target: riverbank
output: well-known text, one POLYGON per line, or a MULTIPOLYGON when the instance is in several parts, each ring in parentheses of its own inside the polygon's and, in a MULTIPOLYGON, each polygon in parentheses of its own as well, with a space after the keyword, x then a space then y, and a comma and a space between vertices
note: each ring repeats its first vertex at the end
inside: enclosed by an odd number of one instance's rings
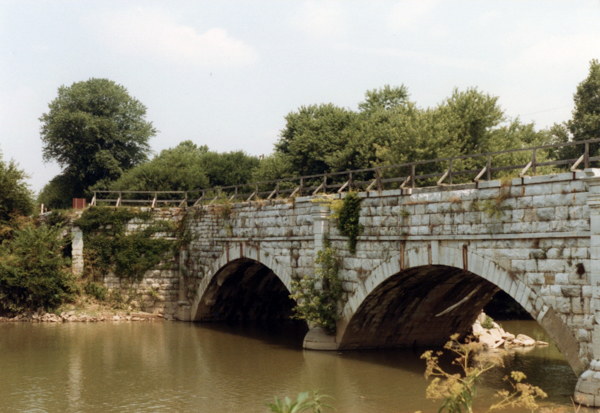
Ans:
POLYGON ((124 307, 111 305, 84 295, 76 302, 65 304, 54 311, 45 311, 42 309, 32 312, 0 316, 0 323, 24 322, 39 323, 37 322, 48 323, 91 322, 128 322, 145 321, 149 322, 162 321, 165 319, 163 313, 151 313, 137 310, 130 306, 124 307))
POLYGON ((93 316, 83 313, 77 314, 73 311, 68 312, 64 312, 59 315, 50 313, 41 314, 35 313, 23 314, 12 317, 0 317, 0 323, 21 322, 30 322, 34 323, 39 322, 57 323, 68 322, 108 322, 131 321, 147 321, 151 322, 164 320, 164 318, 160 315, 145 313, 117 314, 110 314, 93 316))

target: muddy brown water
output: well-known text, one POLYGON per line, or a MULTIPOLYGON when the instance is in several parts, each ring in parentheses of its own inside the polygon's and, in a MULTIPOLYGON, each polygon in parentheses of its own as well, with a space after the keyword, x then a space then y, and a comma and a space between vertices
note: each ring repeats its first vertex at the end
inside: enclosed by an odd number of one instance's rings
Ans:
MULTIPOLYGON (((342 413, 435 412, 440 405, 425 398, 424 362, 419 357, 425 349, 333 352, 302 351, 303 329, 295 327, 232 326, 168 322, 146 323, 122 323, 0 324, 0 412, 224 412, 233 413, 266 412, 265 403, 272 401, 274 396, 294 396, 300 391, 318 388, 336 399, 329 401, 342 413)), ((522 370, 531 382, 548 392, 551 403, 568 404, 577 379, 555 345, 507 354, 505 358, 506 366, 489 373, 478 388, 477 403, 481 406, 490 404, 494 391, 504 386, 502 379, 510 370, 522 370)), ((505 329, 515 334, 525 333, 539 340, 550 340, 535 321, 511 321, 502 323, 505 329)))

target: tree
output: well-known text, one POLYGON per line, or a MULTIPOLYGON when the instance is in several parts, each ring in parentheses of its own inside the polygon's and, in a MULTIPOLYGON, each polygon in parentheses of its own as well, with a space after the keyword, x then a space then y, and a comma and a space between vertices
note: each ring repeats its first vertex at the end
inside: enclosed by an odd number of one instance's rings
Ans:
POLYGON ((2 158, 2 154, 0 151, 0 224, 8 222, 12 215, 27 215, 31 213, 33 208, 32 194, 25 180, 28 176, 24 171, 18 168, 18 164, 12 159, 7 164, 2 158))
POLYGON ((371 90, 365 93, 365 101, 358 104, 359 111, 364 112, 369 112, 378 109, 390 110, 407 104, 409 95, 408 90, 403 84, 399 87, 391 87, 386 84, 383 88, 371 90))
MULTIPOLYGON (((573 118, 560 124, 556 123, 546 131, 553 143, 562 143, 600 138, 600 62, 596 59, 590 60, 590 67, 588 77, 578 85, 576 92, 573 96, 575 107, 572 112, 573 118)), ((580 145, 578 146, 566 146, 553 151, 553 155, 557 158, 562 160, 579 158, 583 154, 584 148, 580 145)), ((600 143, 590 144, 590 156, 598 156, 600 153, 600 143)))
POLYGON ((588 77, 578 85, 574 98, 575 108, 573 112, 573 118, 568 124, 569 129, 572 134, 574 141, 600 138, 600 65, 599 60, 595 59, 590 62, 590 67, 588 77))
POLYGON ((233 151, 225 153, 220 153, 208 151, 202 156, 202 166, 205 173, 209 179, 211 187, 239 185, 251 182, 253 170, 257 168, 260 162, 257 157, 248 155, 242 151, 233 151))
MULTIPOLYGON (((220 186, 238 185, 250 182, 254 170, 259 164, 258 158, 246 154, 242 151, 237 151, 226 153, 220 153, 209 151, 207 146, 198 146, 189 140, 181 142, 177 147, 164 150, 150 161, 133 168, 126 172, 117 180, 109 184, 108 188, 114 190, 161 191, 185 191, 196 190, 220 186)), ((106 189, 105 182, 100 182, 93 189, 106 189)))
POLYGON ((284 156, 289 164, 290 172, 294 175, 315 175, 333 171, 332 165, 336 157, 349 143, 349 135, 355 131, 360 119, 355 112, 330 104, 302 106, 297 112, 290 112, 286 117, 286 127, 281 133, 281 138, 275 145, 277 153, 284 156))
POLYGON ((72 203, 72 198, 76 197, 74 189, 77 184, 71 175, 62 173, 56 176, 47 183, 40 192, 37 200, 39 204, 44 204, 44 206, 51 210, 58 209, 67 209, 71 207, 72 203))
POLYGON ((150 161, 142 164, 127 171, 117 180, 109 184, 109 189, 118 190, 157 191, 184 191, 201 189, 210 185, 203 164, 203 158, 209 149, 205 146, 199 147, 190 141, 185 141, 173 148, 167 149, 162 151, 150 161))
POLYGON ((70 301, 78 290, 68 267, 69 259, 64 256, 63 251, 66 241, 62 234, 63 230, 60 226, 51 227, 44 225, 37 227, 31 222, 22 228, 15 230, 11 241, 4 241, 0 246, 0 312, 18 313, 27 310, 34 310, 40 307, 47 309, 57 308, 65 301, 70 301))
POLYGON ((68 175, 74 186, 73 191, 74 196, 82 196, 89 187, 102 180, 116 180, 127 170, 145 161, 150 150, 148 140, 157 133, 151 122, 146 121, 146 107, 136 99, 130 96, 125 88, 110 80, 93 78, 86 81, 74 83, 70 87, 62 86, 58 89, 58 97, 49 104, 49 111, 40 117, 42 124, 40 135, 43 142, 43 157, 46 162, 54 160, 64 169, 63 174, 68 175))

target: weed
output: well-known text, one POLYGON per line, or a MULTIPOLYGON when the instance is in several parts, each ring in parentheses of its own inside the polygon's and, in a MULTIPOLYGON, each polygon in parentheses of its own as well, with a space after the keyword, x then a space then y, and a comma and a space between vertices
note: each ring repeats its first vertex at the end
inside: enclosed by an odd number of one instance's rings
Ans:
POLYGON ((327 236, 324 240, 324 249, 318 252, 314 279, 306 276, 299 280, 292 282, 292 293, 289 297, 296 301, 293 318, 306 320, 310 325, 326 329, 328 333, 334 334, 336 330, 336 323, 339 318, 338 310, 338 303, 342 296, 342 282, 339 276, 339 262, 336 256, 336 252, 327 236), (321 283, 321 288, 317 290, 317 283, 321 283))

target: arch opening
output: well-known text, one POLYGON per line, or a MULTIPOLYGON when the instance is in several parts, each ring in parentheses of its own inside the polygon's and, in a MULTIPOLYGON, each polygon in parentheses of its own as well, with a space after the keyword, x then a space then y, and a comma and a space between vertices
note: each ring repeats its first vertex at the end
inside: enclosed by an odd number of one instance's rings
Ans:
POLYGON ((220 269, 213 277, 200 300, 193 321, 212 321, 229 322, 252 321, 284 321, 290 319, 295 302, 289 297, 290 293, 284 284, 274 272, 260 262, 247 258, 241 258, 230 262, 220 269))
POLYGON ((500 288, 485 279, 465 270, 442 265, 432 265, 411 268, 389 277, 379 285, 366 297, 352 317, 341 338, 339 349, 439 346, 444 344, 452 334, 458 333, 463 336, 467 334, 483 308, 500 288))

